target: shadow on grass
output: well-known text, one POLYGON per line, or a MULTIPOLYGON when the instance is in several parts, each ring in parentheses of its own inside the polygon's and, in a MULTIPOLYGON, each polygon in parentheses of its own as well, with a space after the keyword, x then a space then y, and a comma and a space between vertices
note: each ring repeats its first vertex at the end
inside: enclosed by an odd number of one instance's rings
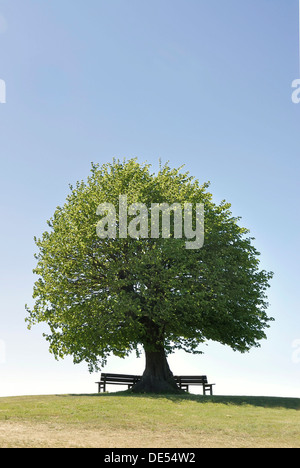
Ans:
POLYGON ((194 401, 202 404, 211 403, 242 406, 240 405, 250 405, 258 407, 273 408, 280 408, 300 410, 300 398, 277 397, 257 396, 207 396, 191 394, 187 393, 178 395, 179 394, 152 394, 148 393, 140 394, 134 393, 130 391, 123 391, 111 393, 81 394, 74 394, 66 395, 64 396, 89 397, 103 398, 112 397, 121 397, 142 398, 165 399, 171 400, 175 403, 179 403, 183 401, 194 401))

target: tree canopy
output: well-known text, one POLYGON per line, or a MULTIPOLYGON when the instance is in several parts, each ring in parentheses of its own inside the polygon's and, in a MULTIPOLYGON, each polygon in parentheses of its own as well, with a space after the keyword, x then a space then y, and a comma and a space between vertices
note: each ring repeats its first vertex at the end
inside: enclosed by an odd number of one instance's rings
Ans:
POLYGON ((64 205, 57 208, 53 216, 48 222, 49 229, 35 240, 38 249, 35 273, 38 277, 33 290, 34 307, 26 306, 28 327, 41 321, 49 325, 49 333, 45 335, 51 351, 57 359, 72 354, 75 363, 86 361, 91 372, 102 367, 111 353, 123 358, 135 350, 139 356, 142 347, 147 352, 168 354, 179 348, 191 353, 202 353, 201 345, 210 339, 229 346, 234 350, 245 352, 259 345, 272 318, 267 316, 268 303, 266 293, 272 273, 259 269, 259 256, 247 229, 240 226, 240 219, 232 215, 230 204, 225 201, 215 205, 208 183, 202 184, 180 168, 171 168, 167 163, 154 174, 149 164, 141 164, 135 159, 116 161, 103 165, 93 164, 88 178, 72 187, 64 205), (120 195, 126 195, 128 204, 143 203, 151 214, 152 204, 204 204, 204 242, 202 248, 186 249, 186 239, 174 235, 174 212, 170 213, 170 232, 168 238, 140 236, 138 219, 129 213, 128 221, 135 220, 137 237, 100 238, 97 231, 100 219, 98 206, 108 202, 116 207, 115 227, 120 227, 119 210, 120 195))

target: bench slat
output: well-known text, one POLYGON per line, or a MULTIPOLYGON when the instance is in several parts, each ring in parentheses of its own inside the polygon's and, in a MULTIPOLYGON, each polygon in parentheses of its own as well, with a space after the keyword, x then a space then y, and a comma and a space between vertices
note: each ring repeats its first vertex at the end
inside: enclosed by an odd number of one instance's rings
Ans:
POLYGON ((187 379, 207 379, 207 376, 203 375, 197 375, 199 376, 195 375, 189 376, 184 375, 182 376, 175 376, 176 378, 187 379))
POLYGON ((101 375, 101 379, 102 377, 111 378, 128 378, 128 379, 132 378, 141 377, 136 375, 120 374, 104 373, 102 373, 101 375))
POLYGON ((110 381, 114 381, 118 382, 121 381, 128 382, 133 381, 139 379, 139 377, 127 378, 110 377, 104 377, 106 378, 101 378, 101 381, 106 381, 106 382, 110 381))
POLYGON ((207 381, 207 379, 199 378, 185 378, 179 377, 174 380, 177 380, 183 382, 201 382, 206 383, 207 381))

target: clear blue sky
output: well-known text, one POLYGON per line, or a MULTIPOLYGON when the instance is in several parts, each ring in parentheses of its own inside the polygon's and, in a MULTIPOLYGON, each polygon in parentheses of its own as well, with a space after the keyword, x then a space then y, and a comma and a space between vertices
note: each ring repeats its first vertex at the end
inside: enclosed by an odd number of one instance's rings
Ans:
MULTIPOLYGON (((0 275, 0 355, 0 395, 95 392, 96 375, 89 375, 86 364, 74 366, 71 359, 58 362, 48 353, 47 344, 42 336, 43 326, 26 329, 24 303, 31 304, 35 246, 32 238, 47 229, 46 221, 66 198, 69 184, 88 177, 91 162, 105 163, 115 157, 136 157, 157 167, 159 158, 175 167, 186 163, 186 168, 201 181, 210 181, 215 202, 225 199, 232 203, 233 215, 242 216, 242 224, 250 229, 261 256, 262 267, 275 273, 269 293, 270 313, 276 319, 260 349, 241 355, 217 344, 209 343, 203 356, 193 356, 177 353, 169 359, 174 373, 207 373, 210 381, 216 382, 215 393, 222 394, 300 396, 300 344, 293 348, 296 340, 300 340, 299 297, 299 206, 300 106, 291 102, 291 82, 299 76, 299 45, 298 0, 50 0, 0 0, 0 78, 6 81, 7 103, 0 105, 1 210, 0 275)), ((132 358, 125 360, 111 358, 106 371, 142 372, 145 360, 132 358)))

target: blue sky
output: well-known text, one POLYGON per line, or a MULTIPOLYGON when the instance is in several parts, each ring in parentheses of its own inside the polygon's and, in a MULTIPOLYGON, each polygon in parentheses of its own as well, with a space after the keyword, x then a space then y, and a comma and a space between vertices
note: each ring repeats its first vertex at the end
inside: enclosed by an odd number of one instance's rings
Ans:
MULTIPOLYGON (((292 81, 299 77, 299 43, 298 0, 127 0, 0 0, 0 79, 5 80, 7 91, 6 104, 0 104, 1 217, 0 268, 1 301, 0 306, 0 396, 22 394, 95 392, 97 375, 90 375, 85 364, 74 366, 71 359, 56 362, 49 353, 40 326, 29 332, 26 328, 24 303, 31 303, 35 246, 32 238, 47 229, 46 221, 66 198, 69 184, 88 177, 91 162, 104 163, 115 157, 136 157, 157 167, 159 158, 175 166, 182 165, 201 181, 210 181, 215 202, 225 199, 231 203, 234 215, 243 217, 241 223, 250 230, 261 256, 261 267, 275 272, 269 293, 270 313, 276 320, 261 348, 243 356, 217 344, 209 343, 203 356, 193 356, 177 353, 169 359, 174 373, 208 374, 210 380, 217 383, 215 393, 290 396, 300 396, 300 354, 296 340, 300 340, 299 297, 299 152, 300 105, 291 103, 292 81)), ((125 360, 111 358, 106 370, 118 372, 143 372, 144 360, 133 357, 125 360)))

